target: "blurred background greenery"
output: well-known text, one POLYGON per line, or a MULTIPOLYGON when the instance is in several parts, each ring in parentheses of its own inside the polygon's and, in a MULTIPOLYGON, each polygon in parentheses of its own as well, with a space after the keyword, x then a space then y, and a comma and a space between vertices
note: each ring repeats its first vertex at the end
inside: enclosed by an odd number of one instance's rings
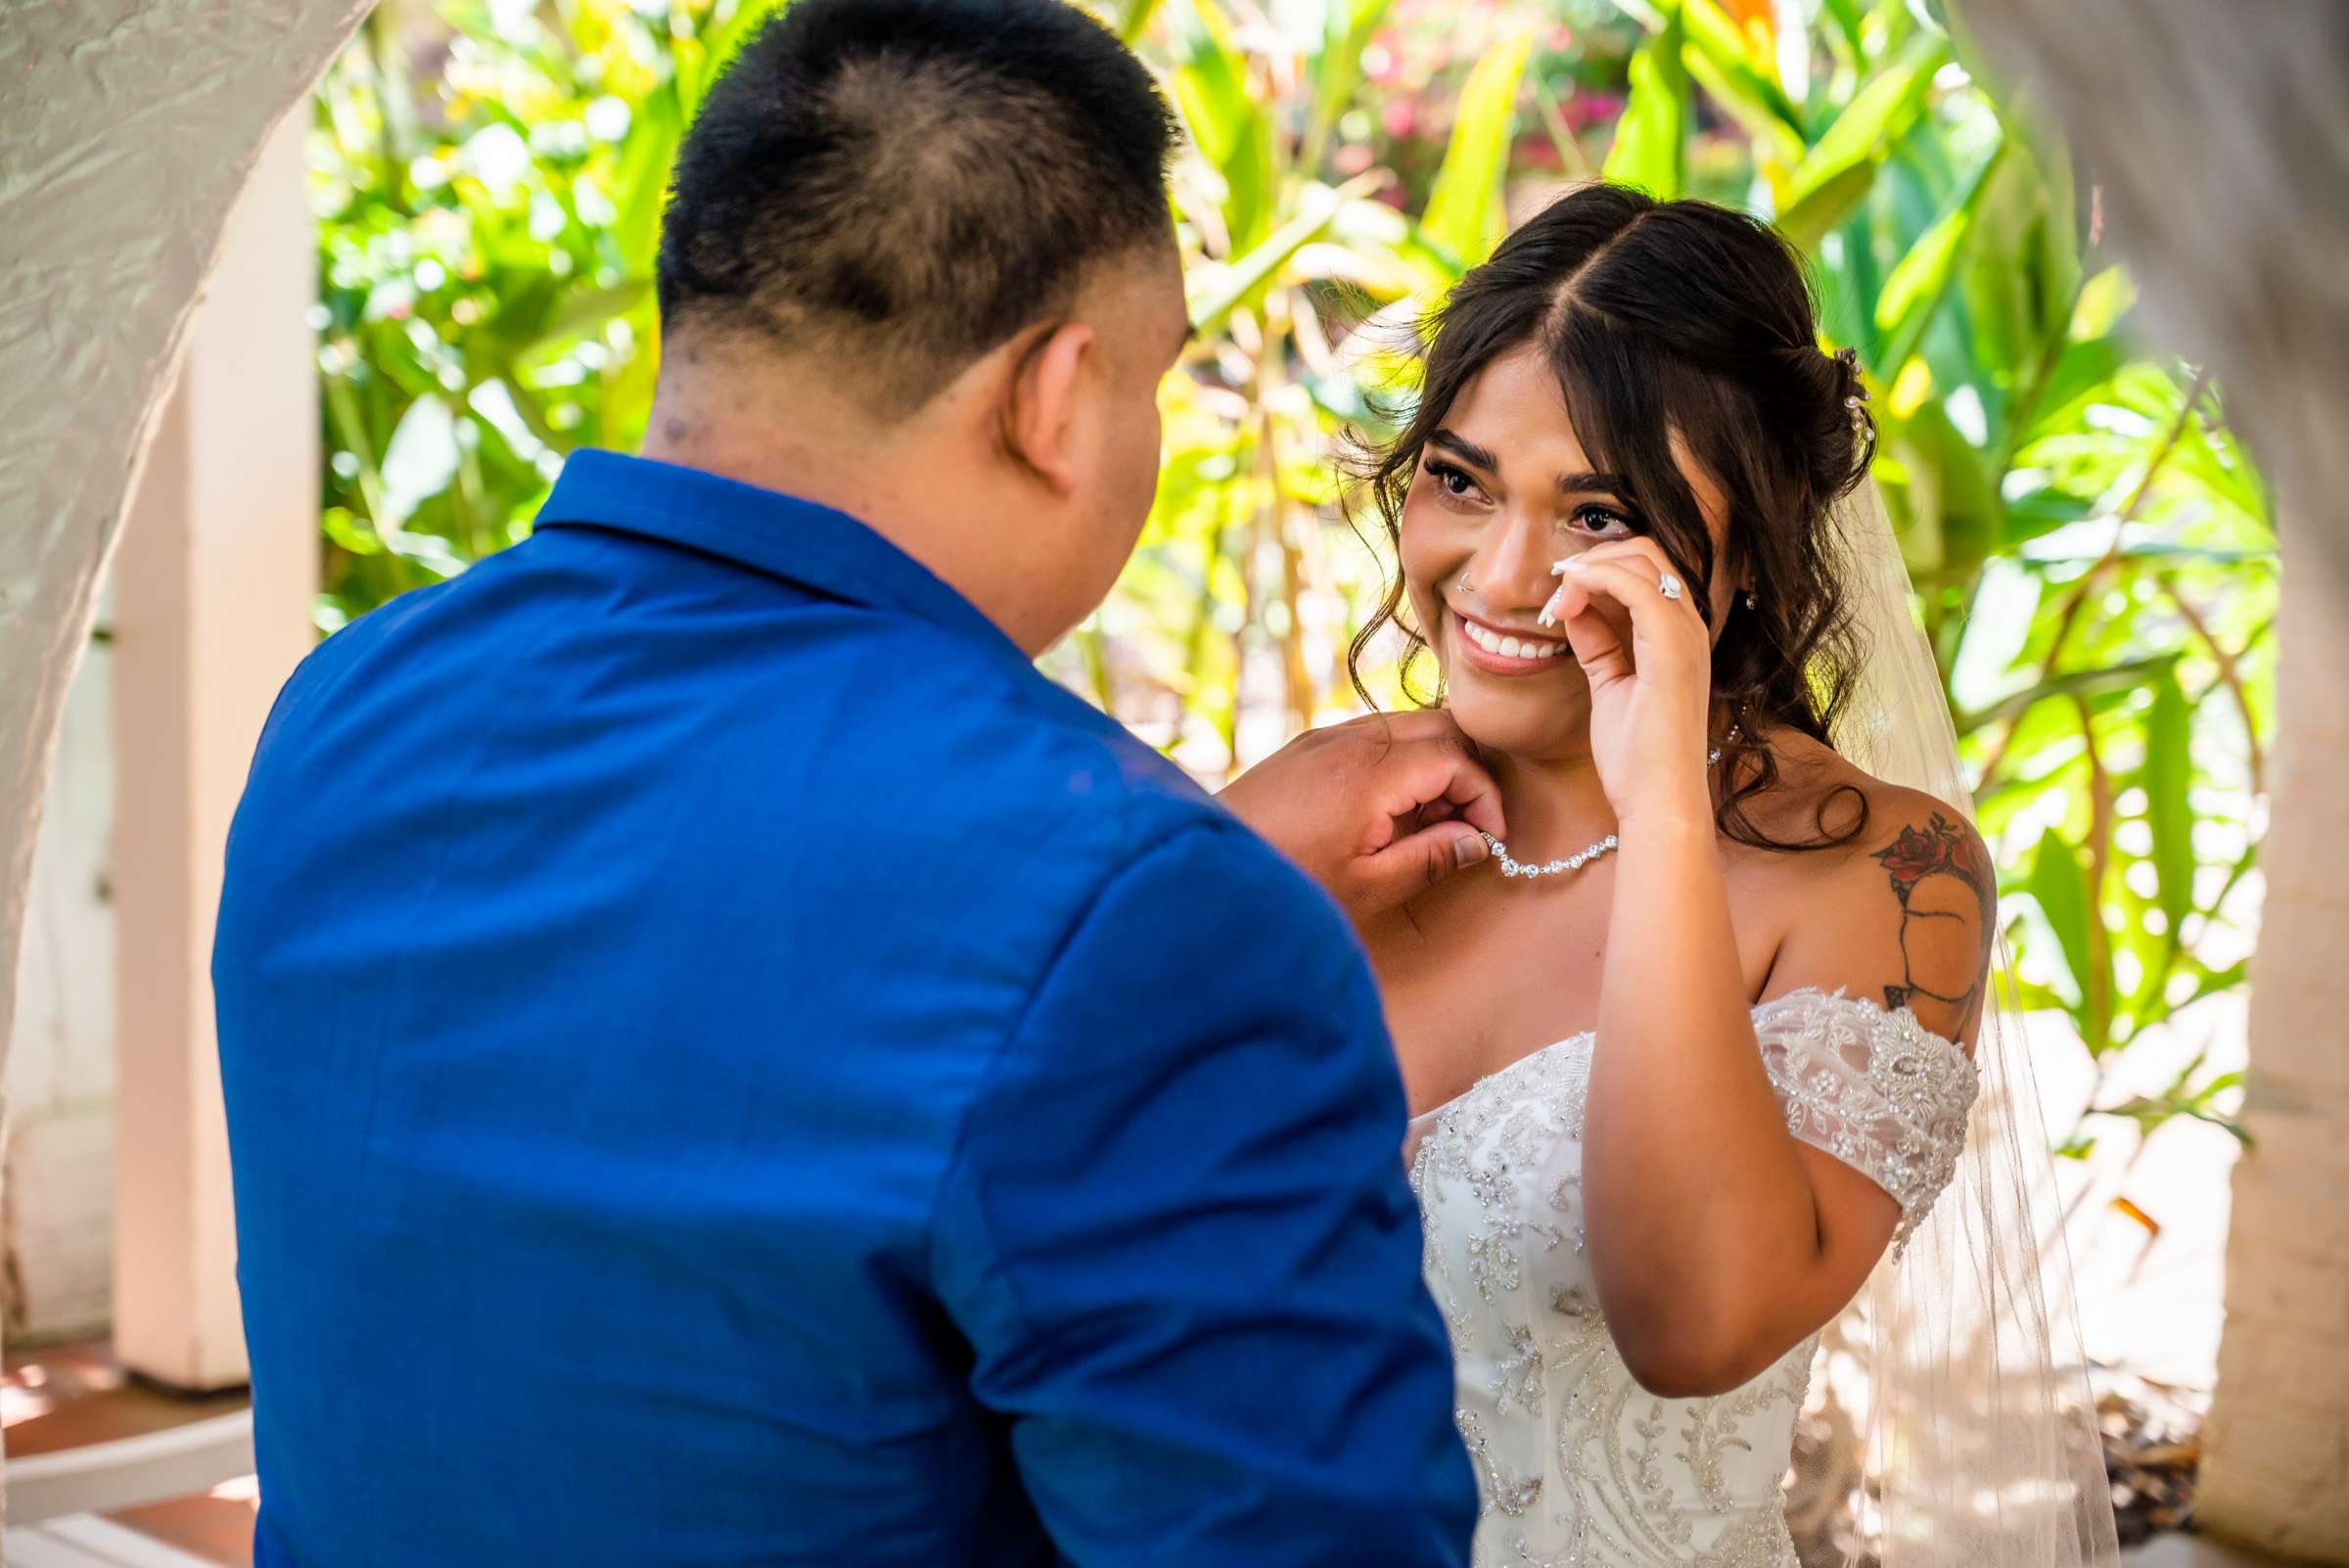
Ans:
MULTIPOLYGON (((2273 709, 2275 537, 2265 489, 2202 375, 2150 347, 2068 150, 2027 104, 1997 94, 1938 4, 1888 0, 1104 0, 1103 13, 1161 71, 1190 135, 1172 183, 1200 340, 1163 391, 1168 441, 1159 498, 1137 555, 1111 601, 1044 663, 1213 786, 1308 726, 1357 711, 1343 657, 1388 563, 1346 525, 1334 500, 1332 447, 1346 431, 1381 428, 1364 389, 1408 392, 1397 335, 1517 217, 1573 181, 1601 176, 1742 206, 1775 220, 1812 261, 1828 337, 1859 349, 1884 438, 1876 470, 1905 547, 2001 866, 2028 1002, 2065 1013, 2095 1065, 2087 1114, 2054 1133, 2068 1153, 2186 1116, 2227 1125, 2239 1076, 2193 1054, 2156 1084, 2103 1093, 2109 1069, 2145 1031, 2243 986, 2273 709)), ((649 278, 668 165, 702 92, 773 0, 414 0, 378 9, 319 91, 312 163, 321 258, 323 630, 520 538, 567 449, 634 444, 648 411, 659 342, 649 278)), ((1392 664, 1369 672, 1384 703, 1401 701, 1392 664)))

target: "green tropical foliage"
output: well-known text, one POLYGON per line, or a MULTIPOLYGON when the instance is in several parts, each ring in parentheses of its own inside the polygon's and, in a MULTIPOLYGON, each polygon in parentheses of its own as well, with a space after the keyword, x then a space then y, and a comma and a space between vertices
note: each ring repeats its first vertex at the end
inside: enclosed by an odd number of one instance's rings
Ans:
MULTIPOLYGON (((1408 395, 1411 365, 1395 346, 1427 304, 1550 191, 1600 173, 1665 195, 1703 195, 1773 217, 1813 262, 1829 338, 1859 350, 1883 440, 1878 465, 2002 864, 2029 1003, 2063 1011, 2101 1065, 2159 1023, 2242 984, 2273 708, 2274 529, 2262 481, 2222 420, 2217 388, 2148 345, 2068 150, 2032 106, 1988 84, 1964 34, 1923 0, 1568 0, 1548 5, 1420 0, 1118 0, 1101 10, 1160 70, 1191 137, 1172 183, 1199 340, 1162 394, 1168 442, 1157 507, 1119 591, 1045 666, 1214 783, 1305 727, 1356 710, 1344 658, 1389 566, 1343 520, 1331 456, 1349 431, 1378 437, 1381 399, 1408 395)), ((658 345, 648 278, 666 169, 700 94, 768 0, 448 0, 435 13, 380 11, 320 89, 313 159, 320 239, 326 628, 518 538, 569 447, 633 444, 645 419, 658 345)), ((2104 1129, 2187 1115, 2227 1122, 2233 1082, 2193 1064, 2164 1093, 2105 1106, 2066 1138, 2075 1152, 2104 1129)), ((1382 700, 1400 701, 1398 670, 1366 671, 1382 700)))

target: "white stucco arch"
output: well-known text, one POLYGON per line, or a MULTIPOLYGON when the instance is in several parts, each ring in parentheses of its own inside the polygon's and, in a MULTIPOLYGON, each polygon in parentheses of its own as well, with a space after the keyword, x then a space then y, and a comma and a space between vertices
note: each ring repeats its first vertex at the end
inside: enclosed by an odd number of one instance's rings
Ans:
POLYGON ((273 126, 306 95, 368 8, 365 0, 7 0, 0 4, 0 80, 10 84, 0 117, 0 1029, 10 1016, 23 885, 64 692, 88 638, 96 586, 178 355, 191 309, 217 254, 226 216, 273 126))
POLYGON ((97 581, 174 364, 197 293, 214 261, 227 214, 273 125, 306 94, 368 8, 364 0, 7 0, 0 4, 0 80, 10 84, 0 122, 0 1023, 9 1017, 23 886, 63 694, 87 638, 97 581))
POLYGON ((5 1058, 32 849, 67 689, 88 641, 98 584, 180 357, 192 309, 218 257, 225 222, 272 129, 303 100, 367 9, 366 0, 0 0, 0 1060, 5 1058))

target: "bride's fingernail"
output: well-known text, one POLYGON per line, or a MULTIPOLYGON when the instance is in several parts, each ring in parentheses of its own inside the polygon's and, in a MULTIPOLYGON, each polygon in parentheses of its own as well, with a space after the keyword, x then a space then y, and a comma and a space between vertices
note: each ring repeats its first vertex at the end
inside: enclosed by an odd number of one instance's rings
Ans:
POLYGON ((1558 610, 1563 594, 1562 588, 1558 593, 1554 593, 1538 616, 1538 624, 1545 627, 1553 627, 1559 624, 1558 610))

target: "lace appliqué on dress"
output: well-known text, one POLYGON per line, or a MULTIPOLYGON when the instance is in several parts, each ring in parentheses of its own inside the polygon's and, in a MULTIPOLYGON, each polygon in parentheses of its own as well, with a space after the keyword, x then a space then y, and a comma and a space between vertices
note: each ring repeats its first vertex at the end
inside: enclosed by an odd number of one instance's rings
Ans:
POLYGON ((1788 993, 1755 1008, 1754 1021, 1770 1080, 1783 1104, 1790 1133, 1865 1175, 1898 1202, 1903 1214, 1892 1248, 1896 1259, 1955 1173, 1979 1084, 1976 1069, 1962 1048, 1925 1029, 1907 1007, 1893 1012, 1857 997, 1807 990, 1788 993))

